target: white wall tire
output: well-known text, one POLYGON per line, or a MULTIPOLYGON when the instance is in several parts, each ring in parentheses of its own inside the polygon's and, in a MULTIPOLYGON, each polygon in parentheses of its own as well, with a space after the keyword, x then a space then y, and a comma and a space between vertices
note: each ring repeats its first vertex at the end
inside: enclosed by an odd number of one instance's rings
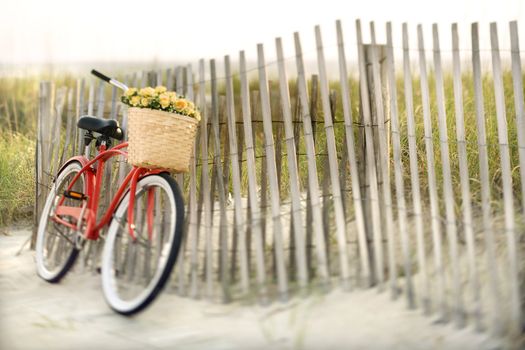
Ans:
MULTIPOLYGON (((56 182, 54 182, 48 195, 40 217, 36 240, 36 258, 37 274, 46 281, 53 283, 59 282, 60 280, 74 264, 79 252, 74 245, 71 245, 69 239, 74 242, 76 234, 73 230, 62 227, 60 232, 58 227, 52 228, 53 223, 50 220, 50 216, 60 197, 58 194, 64 191, 65 181, 69 180, 82 169, 81 163, 74 161, 64 167, 57 176, 56 182), (55 260, 55 266, 50 266, 51 260, 55 260), (61 248, 63 252, 57 253, 61 248), (55 255, 52 254, 55 248, 55 255), (49 242, 53 239, 52 243, 49 242)), ((75 186, 81 187, 81 191, 85 191, 86 184, 84 176, 81 176, 75 186)))
POLYGON ((128 192, 119 205, 109 227, 102 255, 102 285, 105 298, 110 307, 117 312, 126 315, 131 315, 143 309, 153 301, 164 286, 168 279, 176 260, 181 245, 184 208, 180 191, 175 181, 167 174, 145 176, 137 184, 137 198, 135 203, 137 240, 133 241, 129 235, 127 224, 127 215, 130 197, 128 192), (162 204, 155 206, 155 223, 153 227, 152 238, 144 240, 144 220, 140 220, 140 201, 145 199, 147 195, 146 189, 155 188, 155 198, 162 204), (149 269, 148 261, 154 261, 155 265, 153 269, 149 269), (138 284, 135 289, 134 279, 146 281, 138 284), (170 210, 164 210, 160 207, 164 204, 169 205, 170 210), (137 262, 139 272, 133 273, 137 262), (141 267, 143 275, 150 278, 141 277, 141 267), (137 259, 137 257, 143 257, 143 261, 137 259), (134 289, 139 292, 128 292, 134 289), (151 254, 156 254, 155 260, 151 254), (127 293, 133 296, 125 295, 127 293))

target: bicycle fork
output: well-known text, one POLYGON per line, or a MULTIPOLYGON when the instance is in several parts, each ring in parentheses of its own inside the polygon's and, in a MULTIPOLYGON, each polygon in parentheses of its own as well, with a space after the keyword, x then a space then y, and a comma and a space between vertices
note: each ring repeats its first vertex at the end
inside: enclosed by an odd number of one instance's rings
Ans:
MULTIPOLYGON (((134 210, 136 194, 138 179, 148 171, 143 168, 138 168, 133 175, 130 185, 130 196, 127 215, 128 221, 128 227, 129 233, 133 240, 136 241, 135 227, 134 218, 134 210)), ((153 222, 155 199, 155 194, 153 188, 149 188, 147 195, 147 205, 146 214, 148 234, 148 238, 151 240, 153 232, 153 222)))

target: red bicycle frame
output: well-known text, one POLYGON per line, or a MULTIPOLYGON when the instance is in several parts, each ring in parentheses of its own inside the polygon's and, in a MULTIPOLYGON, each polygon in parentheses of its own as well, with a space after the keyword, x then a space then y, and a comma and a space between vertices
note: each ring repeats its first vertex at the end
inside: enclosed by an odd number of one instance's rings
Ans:
MULTIPOLYGON (((84 239, 97 240, 99 237, 99 232, 103 227, 109 223, 115 210, 125 193, 129 184, 130 194, 130 202, 127 215, 129 232, 132 238, 135 239, 134 226, 134 202, 137 183, 142 177, 153 174, 157 174, 167 171, 164 169, 149 169, 133 166, 131 170, 120 185, 107 210, 97 224, 97 217, 100 197, 100 193, 102 186, 105 164, 109 159, 115 156, 122 156, 127 159, 127 152, 122 150, 128 146, 128 142, 124 142, 114 147, 107 150, 105 145, 99 146, 97 155, 94 159, 90 160, 83 156, 77 156, 70 159, 63 165, 61 169, 74 161, 80 162, 82 168, 75 176, 66 191, 70 191, 80 176, 84 175, 86 186, 85 191, 86 201, 82 207, 74 207, 63 205, 66 197, 62 194, 53 216, 52 220, 67 227, 77 230, 85 224, 84 239), (69 222, 63 219, 64 216, 70 217, 74 218, 76 223, 69 222)), ((153 223, 154 190, 148 190, 147 205, 147 215, 148 233, 151 237, 153 223)))

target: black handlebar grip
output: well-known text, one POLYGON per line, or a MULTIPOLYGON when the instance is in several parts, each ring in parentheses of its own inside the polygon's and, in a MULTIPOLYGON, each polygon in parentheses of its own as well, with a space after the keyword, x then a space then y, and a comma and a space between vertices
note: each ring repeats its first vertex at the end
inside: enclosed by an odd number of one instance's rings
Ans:
POLYGON ((90 73, 101 79, 109 83, 111 79, 112 78, 110 78, 94 69, 92 69, 90 73))

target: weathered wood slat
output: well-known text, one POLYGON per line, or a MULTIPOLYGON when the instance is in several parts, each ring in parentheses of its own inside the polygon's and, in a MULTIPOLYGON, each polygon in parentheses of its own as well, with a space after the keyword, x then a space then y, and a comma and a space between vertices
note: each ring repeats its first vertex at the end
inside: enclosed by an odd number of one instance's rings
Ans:
POLYGON ((51 133, 51 147, 50 145, 51 158, 50 158, 53 177, 56 178, 58 170, 60 166, 60 155, 62 128, 62 119, 65 103, 66 105, 68 91, 67 87, 62 87, 57 89, 56 94, 55 105, 53 109, 53 119, 51 133))
POLYGON ((490 329, 495 335, 500 335, 502 331, 500 307, 501 299, 501 294, 499 286, 499 280, 496 262, 496 258, 495 241, 491 208, 490 178, 489 174, 488 155, 488 147, 486 139, 486 133, 483 89, 482 88, 482 77, 480 57, 478 23, 473 23, 471 28, 472 46, 472 59, 474 90, 474 96, 476 112, 476 120, 480 175, 481 197, 482 214, 483 218, 483 232, 485 247, 486 268, 488 269, 490 301, 490 329))
POLYGON ((422 26, 418 25, 417 29, 418 33, 418 45, 421 91, 423 110, 423 115, 425 139, 425 149, 427 164, 428 186, 429 193, 434 255, 434 262, 436 273, 436 289, 435 287, 437 308, 440 317, 445 320, 447 312, 445 299, 444 272, 442 254, 441 228, 436 179, 434 161, 434 151, 430 110, 430 104, 429 89, 427 73, 427 67, 423 36, 422 26))
POLYGON ((340 268, 342 287, 346 290, 350 288, 350 274, 348 248, 346 240, 346 227, 341 195, 341 191, 338 171, 337 154, 332 118, 332 112, 330 108, 329 91, 328 81, 321 34, 320 27, 316 25, 315 29, 317 52, 317 57, 320 80, 321 96, 323 108, 324 124, 327 142, 331 184, 332 186, 332 198, 335 212, 336 228, 336 234, 339 250, 340 268))
POLYGON ((516 117, 516 125, 518 141, 520 165, 522 200, 521 204, 523 216, 525 219, 525 113, 523 89, 523 77, 521 63, 519 42, 518 29, 518 24, 516 20, 509 23, 510 31, 512 68, 514 103, 516 117))
MULTIPOLYGON (((45 141, 49 134, 49 129, 51 110, 53 103, 53 92, 54 88, 52 82, 42 81, 39 86, 39 104, 37 124, 37 136, 35 164, 35 176, 36 184, 35 188, 36 192, 35 207, 36 209, 35 216, 39 218, 45 202, 48 191, 47 188, 47 176, 46 172, 49 172, 49 154, 48 156, 49 143, 45 141)), ((36 228, 34 229, 32 239, 31 246, 35 248, 36 238, 36 228)), ((39 224, 37 220, 35 224, 39 224)))
MULTIPOLYGON (((262 149, 263 153, 259 155, 260 172, 259 170, 260 178, 260 201, 259 203, 261 215, 261 229, 262 239, 265 255, 266 256, 269 245, 267 239, 266 229, 268 208, 268 184, 266 156, 264 150, 264 130, 263 124, 259 123, 255 126, 254 130, 255 150, 262 149)), ((261 102, 259 90, 252 91, 252 120, 262 121, 260 104, 261 102)), ((270 270, 271 263, 268 262, 268 269, 270 270)), ((271 252, 273 258, 273 253, 271 252)))
POLYGON ((287 74, 285 67, 283 50, 281 38, 277 38, 276 42, 281 102, 285 133, 287 152, 290 191, 292 204, 293 239, 294 243, 298 285, 303 290, 307 289, 308 279, 308 275, 306 257, 306 248, 300 196, 299 175, 297 163, 294 131, 292 123, 292 115, 290 97, 287 74))
MULTIPOLYGON (((199 232, 199 228, 197 216, 197 205, 197 160, 200 137, 202 133, 201 134, 200 128, 193 148, 193 152, 190 160, 189 191, 189 213, 188 238, 190 241, 190 270, 189 295, 194 298, 198 297, 199 280, 198 276, 199 256, 198 252, 199 232)), ((192 69, 192 65, 188 63, 186 73, 187 71, 187 98, 192 101, 195 101, 194 88, 194 79, 192 69)), ((169 82, 171 70, 169 68, 166 73, 167 85, 169 82)))
POLYGON ((379 194, 375 158, 371 116, 370 107, 370 103, 368 93, 368 84, 366 76, 365 57, 360 20, 356 20, 356 30, 358 53, 360 80, 360 90, 361 102, 363 110, 362 114, 364 118, 365 128, 367 174, 369 179, 370 201, 372 221, 372 233, 374 246, 374 250, 373 254, 374 258, 375 280, 378 284, 379 291, 384 288, 384 274, 383 270, 384 266, 383 260, 381 230, 381 215, 379 205, 379 194))
POLYGON ((478 330, 481 330, 481 306, 479 281, 476 258, 476 251, 474 234, 473 229, 472 210, 470 186, 470 179, 469 175, 465 132, 463 104, 463 93, 461 77, 461 71, 459 51, 459 40, 457 24, 452 24, 452 31, 453 76, 453 80, 456 125, 457 147, 462 197, 463 220, 467 249, 467 257, 469 269, 469 279, 472 290, 474 315, 473 320, 478 330))
POLYGON ((405 293, 407 300, 407 304, 410 309, 415 308, 415 303, 414 290, 412 278, 412 265, 410 253, 411 243, 408 230, 407 221, 407 211, 405 197, 404 176, 404 170, 401 158, 401 140, 397 101, 397 94, 395 70, 392 36, 392 27, 390 22, 388 22, 386 28, 387 41, 386 45, 387 63, 387 77, 390 100, 389 102, 393 156, 396 195, 398 214, 398 225, 403 257, 405 281, 405 293))
POLYGON ((246 70, 246 63, 244 50, 239 53, 239 62, 242 111, 244 132, 246 149, 248 187, 251 216, 251 231, 253 235, 253 242, 255 246, 255 261, 256 267, 257 289, 262 301, 266 303, 267 297, 266 275, 264 257, 264 245, 261 226, 261 214, 259 205, 257 202, 257 183, 255 153, 255 147, 253 137, 251 109, 250 108, 250 94, 246 70))
POLYGON ((173 89, 173 70, 170 68, 169 67, 166 71, 166 78, 165 85, 168 91, 172 91, 173 89))
POLYGON ((360 258, 360 284, 367 287, 370 283, 370 270, 368 249, 366 239, 366 235, 360 183, 358 172, 357 159, 355 149, 355 142, 353 126, 353 121, 350 98, 350 90, 348 82, 348 76, 341 22, 338 20, 336 24, 338 47, 339 68, 344 120, 345 124, 346 146, 350 168, 350 173, 355 216, 357 228, 357 234, 360 258))
POLYGON ((309 196, 312 211, 313 231, 317 256, 317 272, 323 288, 328 288, 330 285, 330 278, 327 261, 326 248, 326 244, 323 231, 321 207, 319 197, 319 184, 317 176, 317 166, 315 161, 316 157, 313 135, 312 122, 309 111, 310 111, 307 92, 307 85, 302 50, 299 33, 295 32, 294 39, 296 58, 297 76, 297 80, 303 125, 303 131, 305 142, 305 150, 307 155, 309 196))
POLYGON ((229 253, 228 244, 228 231, 226 211, 226 200, 221 155, 221 139, 219 129, 219 97, 217 83, 215 59, 211 59, 210 62, 211 88, 212 105, 211 106, 211 117, 214 140, 214 160, 219 198, 220 223, 219 227, 220 265, 220 278, 222 289, 222 301, 227 302, 231 300, 228 269, 229 261, 228 257, 229 253))
POLYGON ((97 97, 96 104, 96 108, 97 108, 96 112, 96 116, 99 118, 104 118, 105 104, 105 82, 100 80, 98 83, 97 97))
POLYGON ((454 205, 455 199, 452 184, 450 158, 450 154, 448 142, 447 126, 443 77, 441 62, 441 54, 439 42, 439 36, 437 24, 433 24, 432 28, 433 34, 433 57, 435 73, 436 95, 436 101, 438 113, 438 119, 440 146, 441 161, 443 177, 443 193, 445 205, 446 221, 446 229, 449 248, 450 261, 449 265, 452 273, 452 317, 457 327, 463 327, 465 322, 463 315, 463 302, 460 277, 458 252, 457 231, 456 218, 454 205))
POLYGON ((206 290, 206 297, 213 300, 214 290, 213 265, 213 250, 212 229, 211 225, 212 219, 210 190, 208 158, 208 133, 207 129, 208 117, 208 112, 206 102, 205 64, 202 58, 199 62, 199 101, 198 105, 201 112, 202 119, 200 124, 201 158, 201 171, 202 185, 200 190, 203 194, 204 227, 206 246, 206 263, 205 268, 206 290))
MULTIPOLYGON (((88 98, 87 109, 87 113, 89 116, 93 116, 95 96, 95 90, 93 82, 91 82, 89 89, 88 98)), ((81 133, 82 143, 84 146, 84 155, 88 158, 89 158, 90 152, 90 147, 85 145, 83 141, 84 133, 86 132, 82 131, 81 133)))
MULTIPOLYGON (((226 121, 227 119, 226 102, 226 98, 222 90, 221 93, 218 97, 218 117, 220 144, 220 155, 223 191, 225 195, 225 208, 227 208, 230 202, 231 197, 229 187, 230 168, 229 159, 229 146, 226 121)), ((219 256, 219 274, 228 274, 229 283, 233 284, 234 280, 230 278, 232 267, 234 270, 236 266, 237 246, 236 248, 237 232, 233 222, 231 234, 227 228, 228 226, 228 221, 227 216, 220 216, 220 222, 219 241, 225 239, 228 244, 228 251, 229 257, 219 256), (222 238, 225 233, 226 238, 222 238)), ((219 174, 217 166, 214 173, 219 174)), ((214 182, 218 186, 220 182, 214 182)))
POLYGON ((117 103, 119 102, 120 90, 118 90, 118 88, 114 86, 112 86, 111 95, 111 100, 110 119, 116 120, 117 118, 117 110, 118 112, 117 103))
POLYGON ((76 85, 76 104, 75 106, 76 110, 75 127, 74 125, 75 135, 75 143, 76 147, 73 154, 81 154, 82 150, 83 138, 82 140, 83 132, 77 127, 76 127, 78 120, 84 113, 84 108, 85 100, 84 102, 85 88, 85 79, 78 79, 76 85))
MULTIPOLYGON (((314 152, 316 149, 316 139, 318 106, 319 84, 318 74, 311 74, 309 94, 305 95, 310 98, 309 105, 309 114, 311 122, 311 131, 312 143, 314 146, 314 152)), ((307 210, 306 215, 307 229, 308 227, 306 240, 308 261, 307 260, 309 273, 312 278, 315 270, 314 265, 315 261, 312 259, 312 251, 314 246, 313 241, 313 221, 312 202, 311 197, 312 195, 309 184, 307 187, 307 210)), ((298 98, 299 109, 298 114, 298 119, 302 120, 301 109, 301 99, 298 98)), ((324 231, 324 218, 322 218, 321 227, 324 231)), ((326 252, 326 263, 329 267, 328 255, 326 252)), ((298 90, 298 94, 300 94, 299 89, 299 84, 297 84, 298 90)), ((309 169, 307 176, 309 177, 310 171, 309 169)), ((319 177, 316 174, 316 179, 319 177)))
POLYGON ((418 264, 418 271, 421 276, 421 289, 420 298, 424 313, 428 315, 430 312, 430 294, 429 283, 427 275, 427 270, 423 221, 423 216, 419 172, 416 139, 416 131, 414 117, 412 78, 410 64, 407 23, 404 23, 402 28, 403 32, 403 56, 404 78, 404 84, 405 106, 407 122, 407 131, 409 151, 410 172, 412 199, 413 213, 415 224, 418 264))
POLYGON ((394 243, 394 228, 392 208, 392 202, 391 185, 389 171, 389 150, 387 130, 385 128, 385 116, 382 92, 380 66, 376 43, 374 23, 370 22, 371 43, 370 52, 370 59, 372 63, 372 80, 374 96, 375 108, 378 126, 378 143, 379 147, 378 158, 379 170, 381 173, 381 178, 382 182, 381 187, 384 212, 384 231, 386 231, 387 245, 388 275, 391 297, 395 299, 398 293, 395 248, 394 243))
POLYGON ((64 145, 59 159, 59 167, 69 156, 70 152, 69 152, 71 140, 71 136, 74 132, 75 125, 73 125, 73 96, 74 90, 69 90, 67 97, 67 106, 66 125, 64 145))
POLYGON ((508 139, 507 121, 505 107, 505 100, 501 67, 498 36, 496 23, 490 23, 490 30, 492 65, 497 122, 499 148, 500 158, 504 208, 505 218, 505 231, 507 239, 508 268, 510 288, 510 318, 511 326, 509 332, 517 334, 521 329, 521 312, 519 288, 519 277, 515 229, 515 217, 513 199, 511 166, 508 139))
POLYGON ((235 101, 234 100, 233 79, 231 69, 229 56, 225 56, 224 60, 226 80, 226 97, 228 124, 228 129, 230 157, 232 169, 232 181, 234 200, 234 207, 235 223, 239 240, 240 271, 241 281, 241 286, 243 294, 247 295, 250 289, 246 239, 245 224, 243 213, 241 193, 241 181, 238 154, 238 150, 236 130, 235 101))
MULTIPOLYGON (((185 272, 186 260, 187 235, 185 235, 181 244, 181 249, 179 254, 177 263, 176 272, 177 293, 182 296, 186 294, 186 276, 185 272)), ((176 80, 175 90, 178 95, 185 95, 184 74, 184 70, 182 66, 178 66, 175 70, 176 80)), ((183 192, 185 188, 184 183, 184 179, 185 177, 183 173, 179 173, 175 175, 176 180, 180 187, 183 192)), ((153 75, 154 81, 150 81, 150 85, 162 85, 161 75, 154 73, 153 75)), ((189 223, 186 220, 185 224, 189 223)), ((189 221, 187 214, 186 217, 189 221)))
POLYGON ((278 296, 281 300, 287 300, 289 296, 287 274, 285 266, 284 251, 284 245, 282 233, 280 198, 275 155, 274 138, 273 138, 269 90, 265 64, 264 49, 262 44, 257 44, 258 60, 259 84, 265 141, 265 147, 267 171, 270 195, 273 228, 274 246, 276 258, 276 265, 278 296))

